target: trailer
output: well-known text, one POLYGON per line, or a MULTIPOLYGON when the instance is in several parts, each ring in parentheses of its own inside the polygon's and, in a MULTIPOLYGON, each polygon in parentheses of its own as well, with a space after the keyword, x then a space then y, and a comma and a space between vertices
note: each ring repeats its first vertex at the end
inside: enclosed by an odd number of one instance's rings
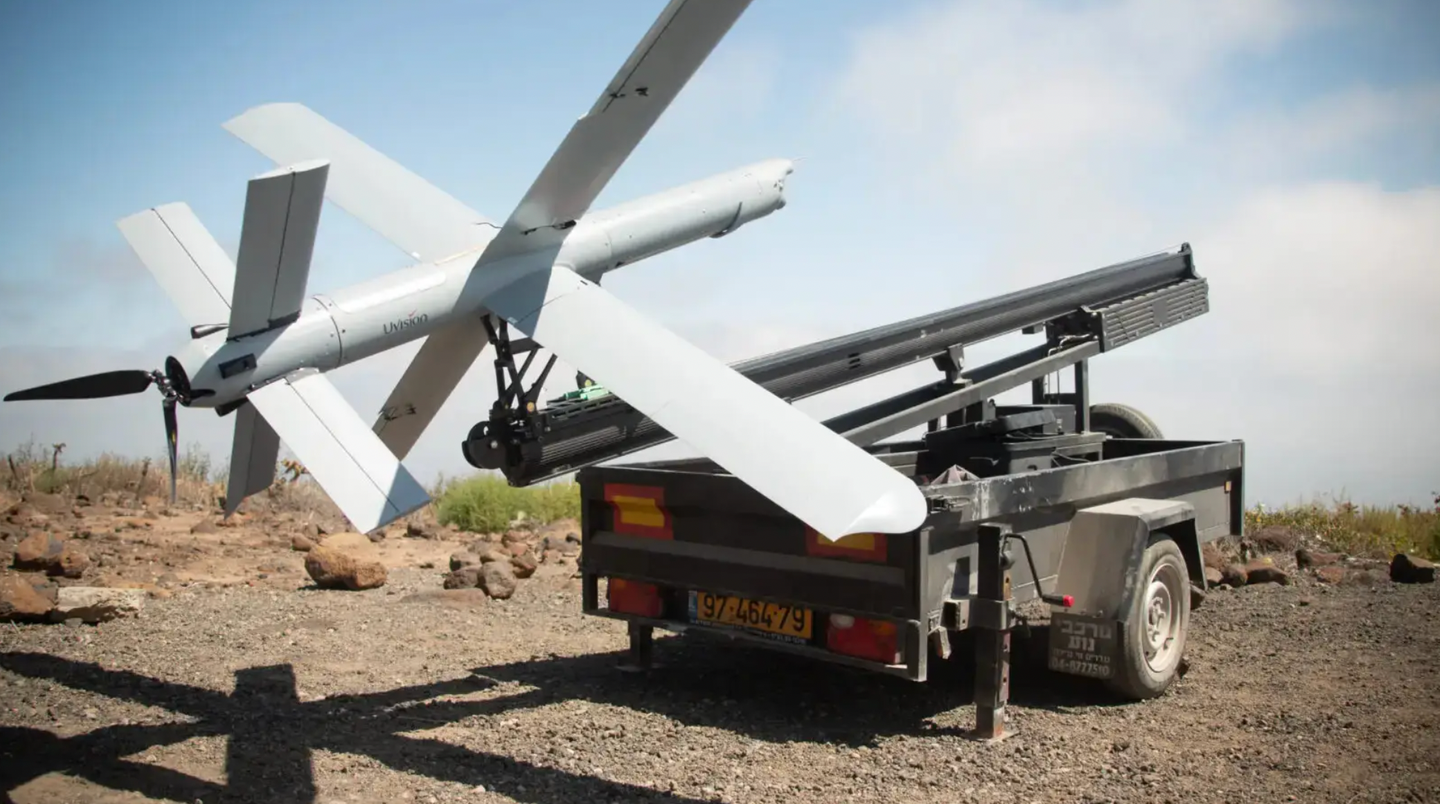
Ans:
MULTIPOLYGON (((975 637, 977 735, 1004 737, 1012 630, 1026 625, 1018 606, 1036 601, 1050 609, 1047 665, 1056 672, 1100 679, 1128 699, 1160 696, 1173 683, 1183 654, 1191 610, 1205 595, 1202 545, 1243 528, 1243 441, 1167 441, 1151 419, 1126 405, 1091 404, 1088 360, 1207 312, 1208 288, 1186 246, 982 302, 737 364, 736 369, 791 400, 929 358, 944 375, 939 381, 830 419, 825 423, 918 483, 929 502, 929 516, 914 533, 856 534, 831 542, 709 460, 689 459, 584 467, 577 473, 583 504, 581 568, 584 613, 628 623, 630 667, 650 666, 654 629, 715 636, 922 682, 932 657, 949 659, 952 636, 970 630, 975 637), (1016 330, 1044 336, 1041 344, 985 365, 965 368, 964 346, 1016 330), (997 405, 994 397, 1029 383, 1030 405, 997 405), (1065 369, 1073 373, 1073 391, 1052 393, 1044 380, 1065 369), (919 439, 880 443, 923 425, 919 439)), ((514 427, 493 411, 490 450, 514 482, 548 473, 582 455, 591 461, 658 443, 668 435, 602 392, 561 400, 555 414, 514 427), (492 437, 508 427, 509 442, 492 437)))

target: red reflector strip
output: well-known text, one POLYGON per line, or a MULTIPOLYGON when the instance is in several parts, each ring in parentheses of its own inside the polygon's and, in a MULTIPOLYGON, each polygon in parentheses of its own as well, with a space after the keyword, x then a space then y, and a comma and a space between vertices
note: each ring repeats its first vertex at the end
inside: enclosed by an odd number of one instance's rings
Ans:
POLYGON ((617 578, 609 578, 607 582, 607 606, 612 611, 640 616, 656 618, 661 616, 663 607, 658 587, 652 584, 617 578))
POLYGON ((832 542, 806 526, 806 555, 821 557, 840 557, 872 562, 885 562, 887 558, 887 543, 885 534, 875 533, 850 534, 832 542))
POLYGON ((827 621, 826 644, 829 649, 838 653, 888 664, 898 664, 902 661, 898 648, 898 629, 893 623, 843 615, 831 615, 827 621))
POLYGON ((605 484, 604 497, 613 510, 613 532, 649 538, 670 540, 674 538, 672 516, 664 507, 664 491, 661 487, 626 484, 605 484))

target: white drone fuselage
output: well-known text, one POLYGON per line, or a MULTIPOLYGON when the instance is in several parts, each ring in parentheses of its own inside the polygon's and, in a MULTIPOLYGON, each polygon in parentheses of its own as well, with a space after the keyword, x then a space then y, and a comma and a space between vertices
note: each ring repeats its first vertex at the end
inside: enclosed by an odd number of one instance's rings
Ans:
POLYGON ((313 111, 296 103, 264 103, 228 120, 223 127, 277 165, 248 182, 238 251, 232 259, 184 201, 155 206, 117 221, 120 231, 189 324, 192 342, 165 361, 164 371, 131 369, 81 377, 9 394, 6 401, 94 398, 162 390, 174 497, 178 404, 233 414, 234 425, 225 512, 272 485, 282 441, 359 531, 372 532, 430 502, 429 493, 402 462, 488 343, 518 333, 598 384, 832 541, 852 533, 909 533, 928 517, 928 502, 914 481, 626 304, 598 284, 606 272, 701 239, 720 236, 783 207, 790 160, 771 160, 593 213, 593 202, 752 0, 670 0, 589 110, 577 119, 503 224, 493 222, 313 111), (346 211, 410 255, 411 267, 323 296, 308 291, 310 265, 325 200, 346 211), (363 418, 324 375, 328 371, 424 338, 375 418, 363 418))
MULTIPOLYGON (((482 274, 471 276, 483 246, 441 260, 412 266, 327 294, 316 294, 307 299, 298 318, 288 324, 232 340, 222 323, 175 354, 189 384, 188 406, 220 409, 241 401, 258 388, 302 370, 330 371, 426 336, 459 318, 489 316, 483 300, 533 264, 533 254, 524 253, 490 264, 482 274)), ((553 260, 592 282, 615 269, 701 239, 718 237, 785 207, 785 178, 794 170, 791 160, 772 159, 588 214, 575 225, 553 260)))

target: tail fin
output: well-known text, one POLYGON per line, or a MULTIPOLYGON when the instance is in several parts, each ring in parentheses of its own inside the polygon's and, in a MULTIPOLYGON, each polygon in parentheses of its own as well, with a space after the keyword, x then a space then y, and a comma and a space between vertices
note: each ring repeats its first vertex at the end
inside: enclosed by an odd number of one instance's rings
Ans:
MULTIPOLYGON (((259 416, 296 455, 359 532, 365 533, 378 529, 430 502, 430 496, 326 378, 318 372, 301 372, 251 392, 247 398, 259 416)), ((259 444, 265 438, 256 427, 249 437, 251 445, 259 444)), ((249 454, 258 457, 260 449, 251 447, 249 454)), ((242 435, 237 425, 237 443, 242 435)))
POLYGON ((228 338, 234 339, 275 327, 298 318, 304 299, 329 167, 322 159, 270 171, 249 181, 236 265, 228 338))
POLYGON ((244 404, 238 409, 234 433, 225 512, 226 516, 232 514, 246 498, 269 487, 274 480, 281 438, 253 404, 244 404))

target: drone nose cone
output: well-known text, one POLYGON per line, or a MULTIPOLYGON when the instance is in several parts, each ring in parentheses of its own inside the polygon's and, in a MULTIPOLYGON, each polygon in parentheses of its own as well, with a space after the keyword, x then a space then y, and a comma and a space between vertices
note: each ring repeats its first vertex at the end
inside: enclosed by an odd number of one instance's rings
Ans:
POLYGON ((215 393, 211 388, 215 383, 206 370, 209 354, 194 341, 167 358, 164 364, 164 374, 170 388, 180 403, 188 407, 197 401, 211 396, 215 393))
POLYGON ((173 355, 166 358, 164 366, 164 373, 170 384, 171 388, 182 402, 188 403, 192 396, 189 376, 180 360, 173 355))
POLYGON ((794 173, 795 161, 788 159, 773 159, 767 161, 761 169, 767 183, 773 186, 776 192, 775 210, 783 209, 786 204, 785 194, 787 189, 787 178, 794 173))

